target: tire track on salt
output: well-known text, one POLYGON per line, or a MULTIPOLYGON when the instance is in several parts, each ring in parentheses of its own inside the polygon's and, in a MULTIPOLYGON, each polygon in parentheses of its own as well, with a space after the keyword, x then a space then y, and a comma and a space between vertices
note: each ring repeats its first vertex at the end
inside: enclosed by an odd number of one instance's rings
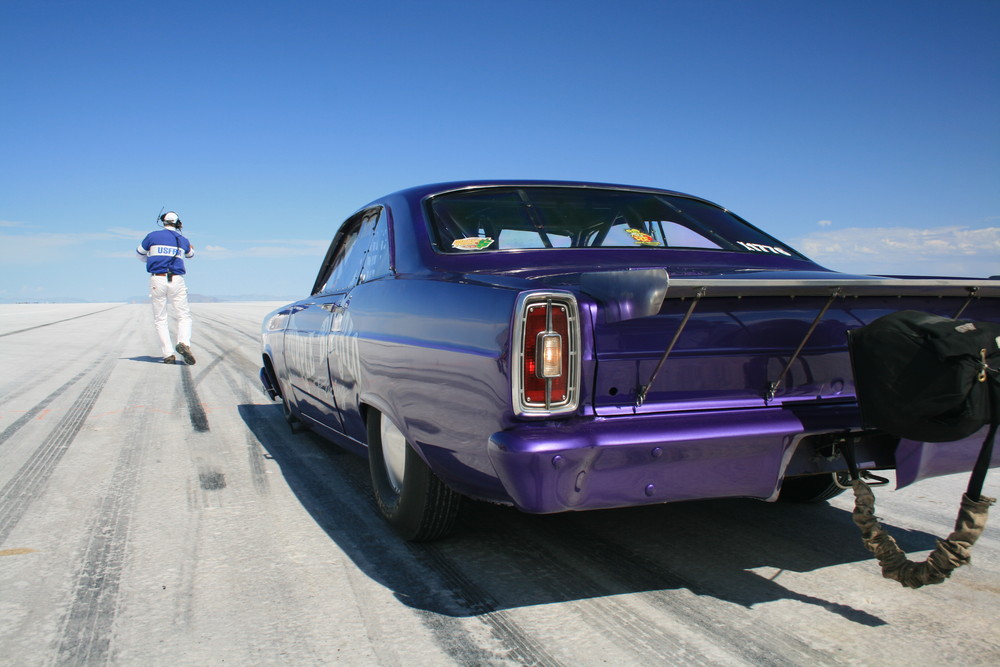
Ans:
MULTIPOLYGON (((61 620, 56 662, 60 664, 105 664, 113 662, 112 629, 120 607, 119 590, 129 545, 130 525, 138 497, 140 461, 151 442, 152 421, 145 418, 129 420, 130 429, 119 452, 109 484, 96 514, 89 523, 86 531, 70 603, 61 620)), ((133 390, 128 405, 143 404, 152 392, 150 386, 140 384, 133 390)))
MULTIPOLYGON (((337 465, 323 466, 336 477, 332 485, 288 441, 292 437, 274 423, 281 418, 263 418, 258 410, 244 410, 244 418, 253 431, 263 436, 264 446, 279 463, 290 483, 298 488, 315 519, 357 564, 365 563, 378 571, 378 578, 407 605, 430 632, 439 648, 459 664, 481 665, 514 663, 543 666, 561 664, 504 611, 496 609, 495 600, 475 584, 441 553, 427 546, 403 543, 383 524, 377 514, 368 480, 337 465), (480 646, 460 619, 471 615, 487 627, 500 647, 499 651, 480 646), (366 501, 357 508, 336 492, 336 487, 346 485, 366 501)), ((378 637, 380 624, 377 617, 365 617, 365 623, 378 637)), ((245 388, 233 385, 234 393, 245 403, 251 402, 245 388)))
MULTIPOLYGON (((67 411, 59 420, 32 456, 8 481, 0 491, 0 544, 3 543, 31 505, 42 495, 52 474, 79 432, 97 400, 115 366, 122 341, 120 337, 113 350, 102 355, 92 378, 67 411)), ((62 388, 63 392, 78 380, 74 379, 62 388)))
POLYGON ((78 319, 88 317, 109 311, 127 305, 123 303, 112 307, 76 316, 21 329, 0 334, 0 337, 4 337, 27 332, 61 323, 78 319))
POLYGON ((48 395, 27 411, 20 417, 8 426, 0 435, 0 446, 4 443, 24 426, 34 419, 48 407, 51 403, 88 374, 89 369, 81 372, 48 395))
MULTIPOLYGON (((431 545, 404 544, 383 526, 379 525, 380 541, 384 543, 384 548, 373 548, 371 524, 380 520, 377 515, 368 477, 360 478, 333 466, 329 467, 346 483, 366 499, 365 506, 373 515, 363 517, 339 497, 332 494, 329 483, 316 474, 295 449, 286 443, 287 434, 278 435, 272 420, 259 419, 255 414, 245 414, 244 418, 254 422, 252 428, 268 431, 268 445, 273 447, 277 443, 282 453, 298 460, 293 473, 301 477, 314 499, 331 510, 326 516, 336 516, 339 527, 337 536, 349 536, 354 558, 374 560, 394 591, 408 591, 410 598, 415 591, 419 600, 410 599, 407 603, 431 632, 440 648, 461 664, 495 664, 499 658, 494 652, 479 646, 457 618, 471 615, 485 625, 502 648, 500 662, 512 661, 525 665, 556 665, 561 664, 552 656, 505 612, 491 595, 472 581, 443 553, 431 545), (459 606, 449 616, 419 608, 419 605, 441 608, 453 607, 459 606), (405 548, 412 558, 408 559, 396 553, 405 548), (441 582, 441 586, 426 585, 427 580, 441 582), (360 543, 355 536, 366 536, 360 543)), ((224 377, 241 403, 251 404, 254 400, 247 392, 246 383, 240 383, 224 371, 224 377)), ((214 333, 232 333, 229 323, 207 318, 214 333)), ((365 624, 378 629, 378 619, 368 618, 365 624)), ((321 524, 330 522, 326 517, 316 517, 321 524)), ((227 358, 234 349, 219 351, 227 358)), ((247 363, 240 366, 253 363, 245 355, 239 354, 247 363)), ((330 533, 333 526, 323 525, 330 533)), ((257 342, 257 337, 246 335, 250 339, 257 342)))

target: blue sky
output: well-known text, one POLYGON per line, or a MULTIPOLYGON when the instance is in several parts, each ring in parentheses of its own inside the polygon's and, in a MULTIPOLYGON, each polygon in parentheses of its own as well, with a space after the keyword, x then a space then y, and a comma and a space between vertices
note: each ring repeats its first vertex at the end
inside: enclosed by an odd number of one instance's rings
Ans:
POLYGON ((189 264, 189 289, 205 296, 305 296, 336 225, 357 208, 385 192, 423 183, 478 177, 578 179, 658 186, 697 194, 722 204, 831 268, 860 272, 990 276, 1000 272, 1000 1, 642 1, 368 2, 314 1, 176 2, 6 0, 0 3, 0 300, 121 300, 146 294, 144 271, 132 252, 163 206, 179 212, 198 254, 189 264))

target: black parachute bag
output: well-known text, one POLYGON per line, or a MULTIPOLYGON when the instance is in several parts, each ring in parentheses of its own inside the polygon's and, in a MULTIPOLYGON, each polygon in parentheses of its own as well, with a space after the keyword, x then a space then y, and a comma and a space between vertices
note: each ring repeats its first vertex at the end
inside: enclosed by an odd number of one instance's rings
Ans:
POLYGON ((847 332, 858 400, 864 424, 907 439, 929 442, 947 442, 960 440, 976 432, 1000 414, 1000 324, 954 320, 922 312, 906 310, 885 316, 864 327, 847 332))
POLYGON ((903 438, 927 442, 948 442, 964 439, 986 426, 990 426, 964 495, 954 529, 947 539, 937 541, 937 547, 924 562, 911 562, 883 528, 874 513, 874 494, 855 469, 851 471, 856 502, 852 518, 862 533, 864 545, 876 555, 884 576, 912 588, 943 582, 958 567, 970 561, 970 549, 985 528, 989 507, 996 501, 981 494, 990 463, 1000 415, 1000 324, 956 320, 917 311, 900 311, 880 318, 868 325, 848 332, 849 348, 863 424, 903 438))

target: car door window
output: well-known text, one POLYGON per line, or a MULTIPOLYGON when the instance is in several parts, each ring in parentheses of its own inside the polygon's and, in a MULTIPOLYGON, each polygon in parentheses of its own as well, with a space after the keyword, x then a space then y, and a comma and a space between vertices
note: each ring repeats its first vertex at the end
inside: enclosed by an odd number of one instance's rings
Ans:
POLYGON ((381 209, 374 209, 360 214, 345 222, 332 244, 313 290, 313 294, 340 292, 347 291, 357 284, 380 214, 381 209))
POLYGON ((370 242, 366 253, 360 278, 360 282, 365 282, 379 278, 389 274, 391 269, 387 210, 383 210, 367 217, 362 224, 361 236, 370 235, 370 242))
POLYGON ((357 241, 359 230, 359 226, 355 226, 344 234, 342 241, 335 253, 333 261, 331 274, 324 287, 323 292, 339 291, 338 288, 348 288, 348 274, 349 264, 346 260, 350 255, 357 241))

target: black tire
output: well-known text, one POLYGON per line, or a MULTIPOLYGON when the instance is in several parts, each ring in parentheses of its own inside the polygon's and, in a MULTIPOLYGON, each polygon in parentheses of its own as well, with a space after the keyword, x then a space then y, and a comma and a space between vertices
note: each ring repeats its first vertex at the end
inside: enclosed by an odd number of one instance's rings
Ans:
POLYGON ((301 433, 305 430, 305 426, 298 418, 293 411, 290 403, 288 397, 290 389, 287 385, 280 384, 283 416, 290 429, 293 434, 301 433))
POLYGON ((374 494, 380 513, 399 535, 409 542, 430 541, 444 537, 453 531, 460 511, 462 497, 446 486, 430 469, 404 437, 392 421, 376 410, 370 410, 367 421, 369 461, 374 494))
POLYGON ((789 502, 806 503, 819 503, 838 496, 846 490, 836 484, 834 474, 823 474, 809 476, 789 478, 784 478, 778 500, 789 502))

